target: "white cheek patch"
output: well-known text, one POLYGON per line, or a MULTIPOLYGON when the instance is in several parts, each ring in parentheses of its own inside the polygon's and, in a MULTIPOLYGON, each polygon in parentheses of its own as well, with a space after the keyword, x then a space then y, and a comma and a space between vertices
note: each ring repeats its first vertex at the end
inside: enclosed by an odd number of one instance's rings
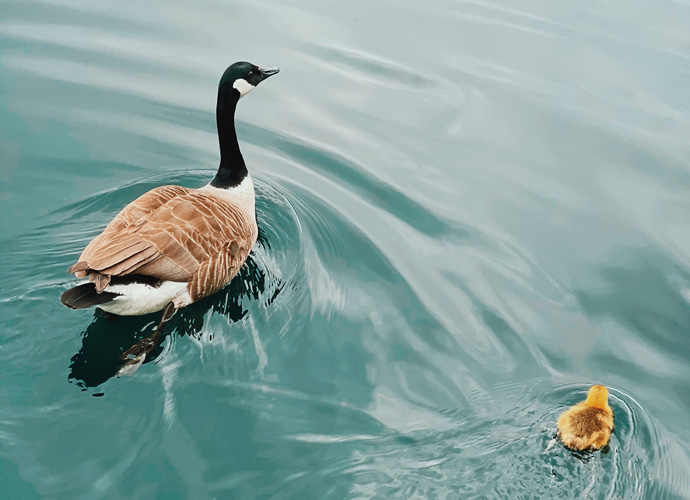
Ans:
POLYGON ((237 79, 233 84, 233 88, 237 89, 240 93, 240 98, 252 91, 256 87, 243 79, 237 79))

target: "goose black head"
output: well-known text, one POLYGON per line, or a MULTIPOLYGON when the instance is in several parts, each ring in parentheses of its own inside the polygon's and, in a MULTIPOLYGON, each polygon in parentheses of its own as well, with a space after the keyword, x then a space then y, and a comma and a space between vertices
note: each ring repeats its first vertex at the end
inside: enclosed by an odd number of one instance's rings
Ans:
POLYGON ((219 98, 224 97, 228 98, 233 97, 237 100, 253 90, 258 84, 267 78, 279 72, 279 69, 275 67, 269 68, 262 68, 248 62, 236 62, 227 68, 221 78, 219 86, 219 98))

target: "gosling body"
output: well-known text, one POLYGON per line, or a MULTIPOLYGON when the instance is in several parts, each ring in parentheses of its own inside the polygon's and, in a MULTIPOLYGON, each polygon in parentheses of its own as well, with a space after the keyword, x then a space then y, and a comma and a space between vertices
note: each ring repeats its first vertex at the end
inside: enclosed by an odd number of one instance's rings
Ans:
POLYGON ((608 391, 604 386, 596 385, 590 388, 587 399, 573 406, 561 414, 557 422, 558 430, 558 436, 566 448, 577 451, 598 450, 609 443, 614 424, 614 414, 608 403, 608 391))

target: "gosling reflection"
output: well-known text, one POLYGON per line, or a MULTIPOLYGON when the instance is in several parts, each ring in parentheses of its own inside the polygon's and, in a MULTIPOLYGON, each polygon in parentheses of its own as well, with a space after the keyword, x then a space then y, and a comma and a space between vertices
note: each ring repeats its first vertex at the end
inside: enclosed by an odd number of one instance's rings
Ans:
POLYGON ((251 255, 234 280, 221 291, 177 312, 158 324, 159 313, 143 316, 116 316, 97 309, 94 314, 94 320, 83 333, 82 347, 71 359, 69 380, 84 388, 95 387, 116 376, 134 373, 140 366, 154 360, 161 354, 163 340, 174 332, 184 335, 196 336, 202 331, 206 314, 210 311, 225 316, 233 323, 245 317, 247 310, 243 305, 246 301, 263 299, 268 306, 273 302, 282 289, 282 283, 276 278, 267 279, 266 273, 256 263, 251 255))

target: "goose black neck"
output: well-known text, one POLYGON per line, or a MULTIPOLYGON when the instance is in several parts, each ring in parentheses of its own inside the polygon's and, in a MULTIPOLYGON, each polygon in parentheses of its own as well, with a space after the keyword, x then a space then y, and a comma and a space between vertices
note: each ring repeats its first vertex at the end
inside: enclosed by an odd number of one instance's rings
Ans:
POLYGON ((217 126, 219 139, 220 151, 220 165, 217 174, 211 182, 212 186, 224 189, 239 185, 246 176, 248 172, 240 150, 235 128, 235 121, 234 117, 238 98, 222 98, 225 96, 219 95, 216 113, 217 126))

